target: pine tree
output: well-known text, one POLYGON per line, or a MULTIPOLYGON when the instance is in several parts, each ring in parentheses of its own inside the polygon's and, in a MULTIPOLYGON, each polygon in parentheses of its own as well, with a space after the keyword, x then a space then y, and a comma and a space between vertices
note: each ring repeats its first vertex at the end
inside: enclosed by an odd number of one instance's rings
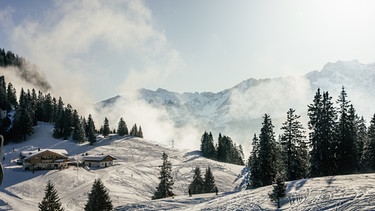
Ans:
POLYGON ((57 192, 52 182, 50 181, 49 180, 45 189, 45 195, 42 201, 38 205, 40 211, 63 211, 63 208, 61 207, 61 203, 57 192))
POLYGON ((113 209, 112 201, 111 200, 109 196, 108 190, 101 181, 102 180, 98 179, 94 181, 91 191, 88 196, 88 201, 84 209, 86 211, 109 211, 113 209))
POLYGON ((357 129, 357 150, 358 156, 357 154, 359 169, 362 172, 364 169, 364 164, 363 162, 365 145, 368 141, 367 130, 366 122, 363 116, 358 120, 357 129))
POLYGON ((363 155, 363 169, 367 172, 374 172, 375 170, 375 114, 374 114, 370 122, 370 126, 368 128, 367 142, 365 143, 363 155))
POLYGON ((277 154, 278 156, 276 141, 274 136, 273 127, 271 119, 269 115, 265 114, 262 128, 261 127, 261 132, 259 136, 259 154, 258 158, 259 162, 259 168, 260 182, 261 186, 271 185, 274 180, 276 176, 278 165, 277 154))
POLYGON ((355 115, 355 111, 353 107, 347 99, 347 95, 343 86, 337 102, 339 105, 338 113, 339 115, 339 120, 337 126, 336 133, 337 137, 336 142, 336 155, 337 174, 346 174, 355 172, 357 169, 357 156, 355 135, 356 135, 355 115))
POLYGON ((108 136, 110 133, 109 122, 107 118, 105 116, 105 120, 104 121, 102 135, 104 136, 108 136))
POLYGON ((117 134, 120 136, 128 135, 129 134, 128 129, 126 123, 121 116, 119 123, 118 124, 117 134))
POLYGON ((280 208, 280 198, 281 198, 285 197, 286 193, 286 186, 284 181, 282 177, 278 175, 276 178, 276 182, 277 183, 273 184, 273 189, 269 196, 272 202, 276 202, 277 203, 277 207, 280 208))
POLYGON ((259 140, 256 134, 255 133, 253 138, 252 145, 252 150, 248 161, 248 165, 250 169, 250 186, 254 188, 260 187, 262 186, 261 175, 260 176, 261 170, 259 164, 259 140))
POLYGON ((137 125, 135 124, 134 124, 130 132, 130 136, 137 137, 138 131, 137 125))
POLYGON ((95 125, 91 115, 90 113, 89 115, 86 128, 86 137, 87 137, 89 142, 91 145, 95 143, 96 141, 95 129, 95 125))
POLYGON ((35 116, 38 122, 39 121, 44 121, 44 105, 43 105, 45 100, 44 97, 43 93, 39 91, 38 94, 36 106, 35 116))
POLYGON ((321 96, 320 89, 318 89, 314 98, 313 103, 308 106, 308 114, 309 120, 308 125, 311 132, 309 133, 310 145, 311 149, 310 154, 310 162, 311 168, 310 170, 311 176, 321 176, 332 175, 336 171, 335 160, 334 153, 335 155, 335 144, 334 140, 335 134, 335 125, 336 113, 332 103, 331 98, 327 92, 323 92, 321 96))
POLYGON ((7 98, 7 94, 5 78, 4 76, 0 76, 0 110, 9 110, 10 108, 9 109, 9 104, 7 98))
POLYGON ((159 167, 161 168, 160 175, 158 178, 160 179, 160 183, 159 184, 157 188, 156 186, 156 190, 152 199, 157 199, 169 197, 174 195, 172 191, 174 182, 173 183, 173 179, 171 175, 172 169, 172 165, 170 161, 168 160, 168 156, 164 151, 162 155, 163 164, 160 166, 159 167))
POLYGON ((55 138, 59 138, 63 137, 64 131, 63 133, 64 127, 64 120, 65 122, 64 115, 64 104, 62 98, 60 97, 58 101, 57 108, 56 106, 56 111, 54 115, 55 125, 53 133, 53 135, 55 138))
POLYGON ((203 187, 204 187, 203 189, 204 193, 211 193, 215 191, 216 184, 215 186, 215 180, 210 167, 209 165, 206 169, 204 179, 203 187))
POLYGON ((50 94, 46 94, 44 98, 43 109, 43 120, 41 121, 48 122, 53 122, 54 120, 54 108, 53 104, 54 102, 50 94))
POLYGON ((204 193, 204 183, 199 166, 197 166, 196 168, 195 166, 194 172, 193 181, 190 183, 189 188, 192 194, 199 194, 204 193))
POLYGON ((230 146, 230 157, 228 161, 227 162, 234 164, 240 165, 244 165, 244 161, 242 147, 240 144, 237 148, 237 145, 235 143, 231 143, 230 146))
POLYGON ((287 114, 287 119, 282 125, 281 130, 284 131, 281 137, 281 155, 283 162, 283 166, 286 173, 286 180, 294 180, 298 179, 303 178, 307 175, 308 161, 308 150, 306 144, 305 138, 306 138, 304 134, 305 132, 301 122, 298 120, 301 116, 295 114, 295 110, 290 108, 287 114))
POLYGON ((215 148, 212 135, 211 132, 209 134, 205 131, 203 135, 202 134, 201 143, 201 147, 200 147, 202 154, 202 156, 209 158, 214 158, 215 156, 215 148))
POLYGON ((228 147, 227 149, 226 143, 227 142, 223 141, 223 138, 220 132, 219 135, 218 139, 217 154, 217 160, 220 161, 225 162, 227 155, 226 157, 227 151, 228 147))
POLYGON ((16 111, 16 113, 14 117, 14 121, 12 130, 13 136, 17 139, 22 140, 26 140, 26 136, 31 135, 33 132, 33 120, 30 112, 31 108, 29 101, 26 94, 22 88, 21 90, 19 104, 20 104, 16 111))
POLYGON ((16 89, 13 87, 12 83, 9 82, 8 84, 7 91, 7 97, 8 103, 11 105, 9 106, 17 107, 18 104, 17 99, 16 89))
POLYGON ((72 129, 73 125, 73 109, 71 105, 69 104, 64 108, 63 117, 62 134, 62 138, 63 136, 64 140, 67 140, 68 138, 71 134, 72 129))
POLYGON ((37 103, 37 97, 35 89, 32 89, 31 95, 28 89, 28 94, 30 97, 30 108, 31 108, 30 110, 33 121, 33 124, 34 126, 37 125, 37 119, 35 113, 36 115, 37 103))
POLYGON ((73 115, 74 117, 74 126, 73 135, 73 139, 79 143, 83 143, 83 142, 87 141, 85 130, 84 128, 85 128, 83 121, 83 120, 78 117, 78 114, 76 110, 75 110, 73 115))
POLYGON ((143 138, 143 134, 141 126, 139 126, 139 131, 138 129, 137 137, 142 138, 143 138))

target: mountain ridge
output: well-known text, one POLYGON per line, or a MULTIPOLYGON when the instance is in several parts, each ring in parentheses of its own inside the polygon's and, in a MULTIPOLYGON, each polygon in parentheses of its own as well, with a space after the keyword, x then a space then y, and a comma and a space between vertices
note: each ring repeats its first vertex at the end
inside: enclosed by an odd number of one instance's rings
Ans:
MULTIPOLYGON (((259 133, 261 125, 261 119, 264 113, 270 114, 274 124, 276 133, 278 132, 282 122, 286 119, 286 113, 289 108, 296 109, 297 114, 300 114, 305 128, 307 128, 307 105, 311 103, 317 87, 324 91, 328 91, 334 103, 344 85, 350 99, 360 116, 364 116, 369 121, 374 111, 371 107, 375 102, 375 94, 369 90, 375 89, 375 63, 363 64, 356 60, 350 61, 338 61, 334 63, 328 63, 319 71, 312 71, 302 76, 296 77, 280 77, 260 79, 248 78, 230 88, 217 92, 189 92, 179 93, 160 88, 154 91, 147 89, 139 89, 137 99, 144 102, 154 109, 162 110, 166 118, 173 122, 173 126, 179 128, 190 126, 195 128, 199 131, 198 138, 205 131, 211 131, 216 135, 220 132, 233 138, 235 142, 249 146, 254 133, 259 133)), ((117 102, 111 104, 104 100, 98 103, 97 109, 114 106, 117 102)), ((126 102, 130 100, 120 95, 117 100, 121 99, 126 102)))

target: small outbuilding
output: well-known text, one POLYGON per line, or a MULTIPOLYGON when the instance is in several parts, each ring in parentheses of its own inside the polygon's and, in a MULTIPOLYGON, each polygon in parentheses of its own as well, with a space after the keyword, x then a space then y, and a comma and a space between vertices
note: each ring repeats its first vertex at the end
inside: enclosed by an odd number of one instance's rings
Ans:
POLYGON ((89 156, 83 156, 83 162, 85 166, 92 167, 103 168, 107 167, 115 165, 114 164, 114 160, 116 160, 117 159, 110 155, 91 155, 89 156))

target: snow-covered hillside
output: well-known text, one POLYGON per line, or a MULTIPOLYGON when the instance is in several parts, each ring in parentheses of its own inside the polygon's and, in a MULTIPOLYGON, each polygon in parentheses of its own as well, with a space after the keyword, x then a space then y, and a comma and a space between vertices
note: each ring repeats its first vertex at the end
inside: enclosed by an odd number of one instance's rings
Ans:
MULTIPOLYGON (((329 92, 335 102, 343 85, 345 86, 349 99, 353 104, 358 114, 369 121, 375 111, 373 107, 375 103, 375 93, 371 90, 375 90, 375 64, 362 64, 355 60, 353 61, 341 61, 326 64, 321 71, 313 71, 301 77, 294 77, 263 79, 248 79, 229 89, 216 93, 205 92, 201 93, 177 93, 162 89, 154 91, 143 89, 139 90, 139 94, 137 99, 118 96, 97 104, 98 111, 107 115, 114 113, 124 114, 136 100, 136 106, 142 102, 148 105, 148 109, 154 109, 155 113, 159 111, 160 115, 155 117, 159 123, 168 122, 168 128, 180 129, 189 128, 190 134, 196 133, 195 138, 199 140, 204 131, 212 131, 216 138, 219 132, 229 136, 237 143, 241 143, 248 156, 252 135, 260 132, 262 117, 265 113, 270 114, 272 120, 275 127, 275 132, 278 133, 282 123, 286 118, 286 113, 290 108, 294 108, 297 114, 300 114, 305 127, 307 128, 307 105, 312 103, 313 97, 318 87, 329 92), (126 108, 121 110, 118 108, 126 108)), ((145 135, 156 136, 155 131, 160 131, 166 127, 157 127, 161 124, 153 124, 152 127, 157 129, 145 128, 145 135)), ((152 116, 147 118, 135 117, 130 119, 142 123, 152 120, 152 116)), ((163 137, 168 140, 173 139, 172 135, 163 137)), ((141 108, 137 107, 134 111, 142 112, 141 108)))
MULTIPOLYGON (((375 179, 375 174, 360 174, 358 175, 353 175, 305 179, 294 181, 287 183, 287 196, 281 200, 281 206, 280 210, 358 210, 375 210, 375 187, 374 183, 375 179)), ((118 208, 118 210, 212 210, 276 210, 276 205, 269 200, 268 194, 272 189, 271 185, 257 189, 240 191, 236 192, 221 193, 217 196, 210 194, 203 194, 192 197, 184 196, 180 196, 173 199, 165 199, 131 204, 118 208)))
MULTIPOLYGON (((115 210, 275 210, 275 205, 269 201, 268 194, 272 190, 271 186, 250 190, 245 190, 247 169, 242 166, 234 165, 212 161, 201 157, 199 152, 183 150, 160 145, 151 141, 135 138, 113 136, 107 139, 102 139, 94 146, 86 145, 78 145, 70 141, 64 141, 53 139, 51 135, 53 125, 40 123, 35 129, 35 134, 26 142, 6 145, 4 150, 5 160, 3 161, 5 172, 4 182, 0 188, 0 210, 37 210, 37 206, 44 196, 44 189, 48 180, 53 181, 65 210, 82 210, 85 204, 94 179, 100 178, 108 189, 115 208, 115 210), (65 170, 47 170, 31 172, 23 170, 15 162, 20 151, 40 148, 65 148, 72 157, 79 157, 82 153, 97 154, 111 154, 117 158, 115 165, 107 168, 86 170, 82 168, 72 167, 65 170), (217 196, 213 193, 187 196, 187 188, 192 179, 193 173, 192 169, 198 165, 203 169, 210 164, 220 192, 217 196), (175 197, 157 200, 150 200, 159 181, 157 178, 161 161, 161 155, 163 151, 168 154, 172 163, 173 172, 175 197)), ((355 175, 324 177, 298 180, 287 183, 287 196, 282 201, 281 210, 375 210, 375 174, 360 174, 355 175)))
POLYGON ((3 162, 5 173, 4 181, 0 188, 0 210, 37 210, 37 206, 44 196, 44 189, 49 179, 54 183, 62 202, 63 206, 66 210, 82 210, 85 204, 94 179, 101 178, 105 186, 109 189, 111 198, 115 207, 150 200, 159 182, 158 178, 161 162, 162 152, 167 152, 172 163, 174 183, 174 192, 177 197, 186 195, 188 186, 192 180, 194 167, 199 166, 203 171, 209 164, 213 172, 219 191, 231 191, 239 189, 244 185, 244 174, 242 174, 244 167, 209 160, 201 157, 199 151, 190 151, 173 148, 150 141, 136 138, 111 136, 111 138, 99 139, 98 143, 93 146, 87 144, 79 145, 67 140, 63 141, 52 138, 53 125, 40 123, 35 128, 35 132, 27 142, 6 145, 4 151, 5 160, 3 162), (70 156, 79 158, 85 152, 91 155, 102 154, 110 154, 117 159, 114 166, 102 169, 93 169, 89 172, 83 168, 71 167, 65 170, 38 171, 33 172, 24 170, 15 163, 20 151, 38 149, 36 148, 66 149, 70 156))

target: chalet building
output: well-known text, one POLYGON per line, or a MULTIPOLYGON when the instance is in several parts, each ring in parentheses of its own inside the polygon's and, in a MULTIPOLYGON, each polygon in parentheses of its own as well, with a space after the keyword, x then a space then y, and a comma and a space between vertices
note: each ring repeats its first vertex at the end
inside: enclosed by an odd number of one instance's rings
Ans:
POLYGON ((109 166, 113 166, 114 164, 114 160, 116 160, 117 159, 110 155, 91 155, 89 156, 83 156, 83 161, 84 165, 89 167, 104 168, 109 166))
POLYGON ((69 161, 66 150, 62 149, 57 149, 59 150, 53 149, 39 149, 36 151, 27 151, 21 152, 20 157, 22 159, 23 163, 23 168, 26 170, 51 169, 60 169, 67 168, 67 164, 69 161))
POLYGON ((19 157, 22 160, 27 157, 36 153, 39 153, 40 151, 44 151, 48 150, 53 152, 61 154, 65 156, 69 155, 68 154, 68 152, 64 149, 42 149, 38 148, 37 150, 25 151, 21 151, 19 157))

